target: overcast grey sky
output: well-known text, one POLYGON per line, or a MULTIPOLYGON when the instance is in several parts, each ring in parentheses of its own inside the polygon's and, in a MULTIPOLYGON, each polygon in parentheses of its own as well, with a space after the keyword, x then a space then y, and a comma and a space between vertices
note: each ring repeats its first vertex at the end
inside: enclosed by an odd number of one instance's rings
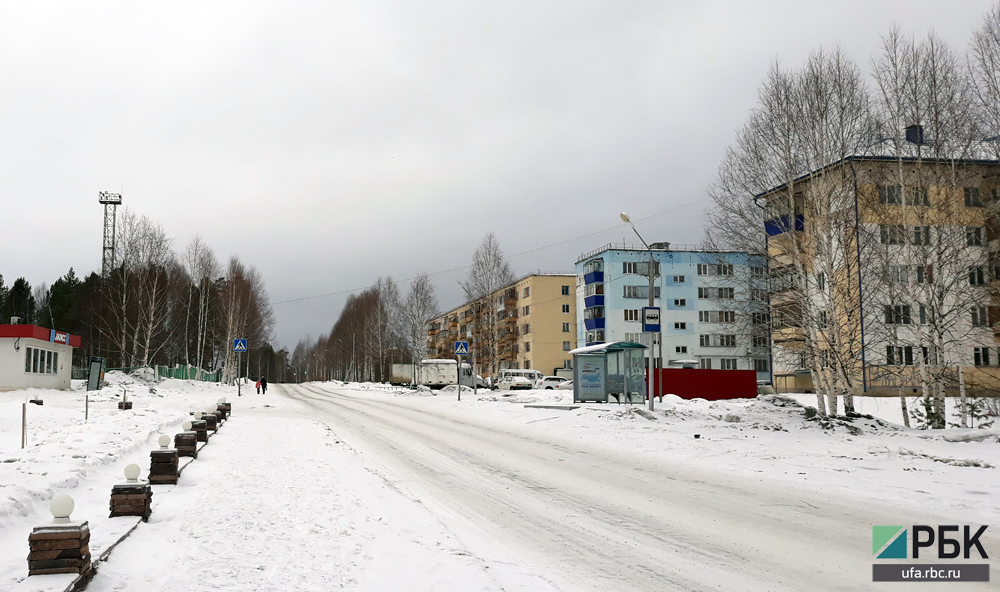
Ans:
MULTIPOLYGON (((891 24, 920 37, 932 29, 962 51, 992 1, 804 1, 780 2, 214 2, 0 2, 0 270, 8 284, 19 276, 49 284, 73 266, 81 275, 100 268, 102 213, 97 191, 124 189, 124 204, 162 224, 180 252, 199 233, 223 261, 233 253, 262 270, 273 302, 368 286, 385 273, 398 279, 465 266, 485 232, 494 231, 510 256, 516 272, 571 270, 578 254, 630 236, 617 214, 629 211, 648 241, 700 242, 704 191, 735 131, 754 104, 757 87, 773 59, 797 67, 814 48, 840 46, 866 70, 891 24)), ((330 330, 347 296, 338 295, 275 305, 277 342, 286 345, 330 330)), ((444 308, 461 300, 457 271, 433 276, 444 308)))

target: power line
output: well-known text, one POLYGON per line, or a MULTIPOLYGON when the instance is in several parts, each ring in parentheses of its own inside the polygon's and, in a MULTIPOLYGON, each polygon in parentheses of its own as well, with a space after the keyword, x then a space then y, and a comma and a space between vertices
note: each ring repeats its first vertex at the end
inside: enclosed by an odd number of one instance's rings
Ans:
MULTIPOLYGON (((557 242, 512 254, 507 257, 513 258, 572 242, 613 230, 626 225, 621 223, 610 227, 557 242)), ((269 302, 270 305, 276 305, 315 299, 338 295, 349 294, 362 291, 372 286, 363 287, 331 292, 310 296, 278 301, 269 302)), ((703 200, 698 198, 641 218, 636 219, 636 221, 647 220, 694 204, 703 200)), ((472 264, 425 274, 431 277, 471 268, 472 264)), ((419 277, 419 275, 393 282, 398 286, 402 285, 419 277)))

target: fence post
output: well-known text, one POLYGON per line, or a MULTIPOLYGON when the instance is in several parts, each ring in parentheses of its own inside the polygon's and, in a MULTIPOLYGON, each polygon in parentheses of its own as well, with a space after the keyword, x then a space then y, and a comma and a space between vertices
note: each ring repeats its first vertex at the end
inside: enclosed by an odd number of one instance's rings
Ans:
POLYGON ((25 448, 26 444, 26 403, 22 403, 22 430, 21 449, 25 448))

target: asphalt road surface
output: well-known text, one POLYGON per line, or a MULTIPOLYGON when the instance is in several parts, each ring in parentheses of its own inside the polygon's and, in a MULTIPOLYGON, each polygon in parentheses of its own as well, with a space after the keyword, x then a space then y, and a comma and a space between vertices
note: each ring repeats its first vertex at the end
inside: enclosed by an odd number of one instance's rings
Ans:
MULTIPOLYGON (((870 499, 846 499, 800 490, 793 485, 727 474, 611 450, 607 443, 590 443, 545 431, 544 425, 515 425, 436 408, 417 398, 373 399, 310 385, 275 385, 284 395, 307 404, 311 417, 325 422, 399 485, 538 567, 560 590, 685 590, 806 590, 913 589, 913 585, 872 584, 871 526, 900 511, 878 505, 876 491, 870 499)), ((925 516, 912 516, 909 524, 934 524, 925 516)), ((943 589, 944 584, 921 583, 920 590, 943 589)), ((967 591, 992 584, 957 584, 967 591)))

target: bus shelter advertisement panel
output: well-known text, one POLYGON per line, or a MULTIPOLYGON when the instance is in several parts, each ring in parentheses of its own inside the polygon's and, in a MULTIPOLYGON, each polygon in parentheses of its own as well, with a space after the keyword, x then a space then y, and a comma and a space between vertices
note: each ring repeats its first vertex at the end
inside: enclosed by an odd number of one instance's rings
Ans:
POLYGON ((603 355, 597 356, 582 356, 577 356, 577 362, 579 370, 579 380, 577 384, 578 393, 581 399, 592 400, 605 400, 606 396, 605 385, 605 377, 606 373, 605 358, 603 355))

